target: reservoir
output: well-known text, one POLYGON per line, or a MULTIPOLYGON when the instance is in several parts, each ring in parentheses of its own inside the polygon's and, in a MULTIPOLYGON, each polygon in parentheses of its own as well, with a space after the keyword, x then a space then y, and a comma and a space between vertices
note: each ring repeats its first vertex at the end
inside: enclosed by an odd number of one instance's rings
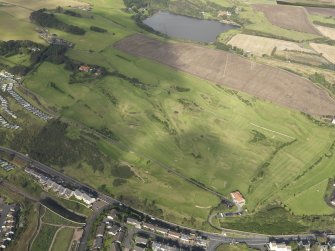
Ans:
POLYGON ((212 20, 203 20, 174 14, 167 12, 157 12, 152 16, 144 20, 143 23, 155 30, 172 37, 184 40, 190 40, 198 42, 214 42, 219 34, 231 29, 235 29, 238 27, 233 25, 220 23, 220 22, 212 20))

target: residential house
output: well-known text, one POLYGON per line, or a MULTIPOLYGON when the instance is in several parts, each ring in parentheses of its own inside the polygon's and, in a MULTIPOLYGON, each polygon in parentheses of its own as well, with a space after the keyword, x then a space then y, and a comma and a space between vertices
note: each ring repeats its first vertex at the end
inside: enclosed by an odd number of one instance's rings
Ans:
POLYGON ((120 227, 116 225, 111 225, 113 226, 107 226, 107 233, 110 235, 114 236, 120 231, 120 227))
POLYGON ((60 185, 54 182, 53 183, 51 188, 53 192, 58 192, 60 185))
POLYGON ((68 199, 73 196, 73 191, 67 188, 65 190, 64 196, 67 200, 68 199))
POLYGON ((96 237, 103 237, 105 232, 105 225, 106 227, 105 223, 101 223, 97 229, 96 233, 96 237))
POLYGON ((151 224, 147 223, 143 223, 142 226, 142 228, 152 231, 155 231, 155 226, 151 224))
POLYGON ((179 239, 181 234, 177 232, 169 231, 168 234, 169 237, 172 238, 179 239))
POLYGON ((110 250, 111 251, 122 251, 122 247, 121 247, 120 243, 116 242, 114 242, 113 241, 112 246, 110 250))
POLYGON ((126 236, 126 229, 124 228, 122 228, 118 233, 116 237, 116 241, 115 242, 119 243, 121 245, 123 242, 126 236))
POLYGON ((335 251, 335 242, 329 242, 328 246, 329 244, 329 250, 334 251, 335 251))
POLYGON ((117 211, 114 209, 112 209, 107 216, 108 219, 111 220, 115 220, 117 216, 117 211))
POLYGON ((156 232, 162 234, 162 235, 166 235, 168 233, 168 229, 163 228, 159 227, 156 227, 155 230, 156 232))
POLYGON ((148 239, 141 237, 137 236, 135 240, 136 244, 141 244, 146 245, 148 241, 148 239))
POLYGON ((310 251, 311 249, 310 241, 308 240, 302 240, 297 244, 304 249, 306 251, 310 251))
POLYGON ((78 200, 82 200, 83 193, 78 189, 76 189, 73 193, 74 197, 78 200))
POLYGON ((93 250, 101 250, 103 246, 103 238, 101 237, 97 237, 95 240, 95 242, 93 250))
POLYGON ((190 236, 185 234, 181 234, 181 235, 180 239, 184 242, 189 242, 190 240, 190 236))
POLYGON ((96 199, 91 197, 85 193, 83 193, 82 198, 82 199, 85 203, 89 205, 94 203, 96 200, 96 199))
POLYGON ((268 250, 271 251, 292 251, 292 249, 289 245, 288 247, 285 243, 281 243, 271 242, 268 245, 268 250))
POLYGON ((131 218, 128 217, 127 220, 127 224, 135 226, 137 228, 141 228, 141 222, 138 221, 138 220, 131 218))
POLYGON ((179 250, 178 248, 170 246, 155 242, 154 243, 153 241, 152 246, 153 251, 175 251, 179 250))

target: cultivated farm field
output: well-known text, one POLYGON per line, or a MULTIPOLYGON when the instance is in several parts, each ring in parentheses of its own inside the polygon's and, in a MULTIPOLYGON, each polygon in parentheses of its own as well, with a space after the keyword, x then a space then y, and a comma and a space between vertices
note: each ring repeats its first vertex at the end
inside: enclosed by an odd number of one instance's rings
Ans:
POLYGON ((114 48, 139 56, 145 57, 214 82, 239 90, 243 91, 252 95, 272 101, 278 104, 311 114, 328 115, 335 113, 335 105, 334 100, 330 98, 327 92, 314 86, 310 81, 288 72, 267 66, 258 64, 233 54, 222 51, 209 49, 189 44, 177 43, 166 43, 158 41, 142 35, 133 35, 117 43, 114 48))
POLYGON ((325 7, 329 7, 334 6, 334 2, 331 0, 281 0, 277 2, 285 2, 293 5, 310 6, 319 6, 325 8, 325 7))
POLYGON ((335 40, 335 29, 333 28, 323 26, 319 26, 315 25, 315 26, 324 36, 329 38, 333 40, 335 40))
POLYGON ((278 5, 258 4, 253 5, 255 10, 263 12, 267 18, 272 24, 280 27, 286 29, 318 35, 320 35, 320 33, 313 25, 309 20, 307 12, 304 8, 291 6, 278 5))
POLYGON ((319 14, 327 16, 335 16, 335 9, 333 8, 328 8, 312 7, 305 7, 305 9, 309 12, 307 13, 314 14, 319 14))
POLYGON ((277 51, 289 50, 296 51, 304 52, 313 53, 313 50, 307 49, 304 48, 297 43, 283 40, 269 38, 257 36, 242 34, 237 34, 227 43, 230 45, 235 46, 251 53, 258 56, 267 55, 271 55, 275 47, 277 51))
POLYGON ((323 44, 311 43, 310 44, 310 45, 313 49, 319 53, 321 53, 323 57, 327 59, 329 61, 333 63, 335 63, 335 47, 333 46, 323 44))

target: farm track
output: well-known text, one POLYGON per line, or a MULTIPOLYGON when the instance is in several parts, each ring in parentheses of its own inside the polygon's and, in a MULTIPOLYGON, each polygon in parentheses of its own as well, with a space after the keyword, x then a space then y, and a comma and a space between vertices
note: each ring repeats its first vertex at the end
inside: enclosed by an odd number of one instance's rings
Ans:
POLYGON ((115 48, 127 53, 152 60, 216 83, 244 92, 259 98, 268 100, 280 105, 313 115, 335 115, 335 100, 330 97, 327 91, 316 86, 309 80, 284 70, 261 64, 228 52, 207 48, 192 44, 184 43, 168 43, 159 41, 140 34, 134 34, 116 43, 115 48))

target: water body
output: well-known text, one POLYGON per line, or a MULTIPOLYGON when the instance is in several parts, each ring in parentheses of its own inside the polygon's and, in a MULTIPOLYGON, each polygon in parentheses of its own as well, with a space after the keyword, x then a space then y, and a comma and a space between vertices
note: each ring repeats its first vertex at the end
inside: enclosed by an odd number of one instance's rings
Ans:
POLYGON ((70 211, 59 204, 54 200, 48 197, 40 201, 41 203, 42 204, 50 209, 55 212, 67 219, 80 223, 85 223, 86 219, 85 217, 78 215, 70 211))
POLYGON ((190 40, 198 42, 214 42, 219 34, 231 29, 235 29, 238 27, 233 25, 220 23, 221 22, 210 20, 203 20, 174 14, 167 12, 158 12, 151 16, 142 22, 155 30, 172 37, 185 40, 190 40))

